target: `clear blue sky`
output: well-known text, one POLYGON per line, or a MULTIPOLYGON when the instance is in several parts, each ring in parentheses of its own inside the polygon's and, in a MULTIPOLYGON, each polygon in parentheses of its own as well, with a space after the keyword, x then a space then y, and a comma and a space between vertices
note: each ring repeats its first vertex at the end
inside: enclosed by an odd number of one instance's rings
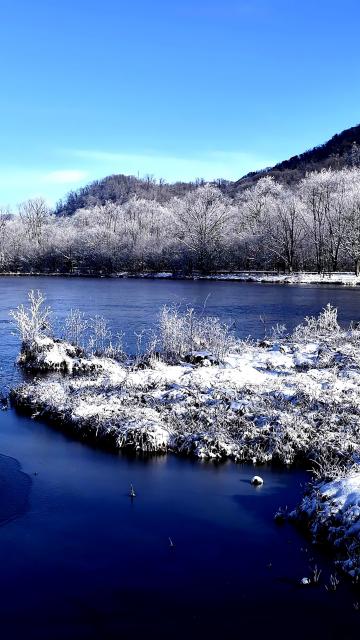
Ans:
POLYGON ((272 164, 324 141, 336 132, 360 122, 360 47, 359 43, 360 1, 355 0, 139 0, 0 0, 1 95, 0 100, 0 203, 13 205, 25 198, 42 193, 52 202, 71 189, 111 173, 152 174, 169 180, 220 177, 236 179, 248 171, 272 164))

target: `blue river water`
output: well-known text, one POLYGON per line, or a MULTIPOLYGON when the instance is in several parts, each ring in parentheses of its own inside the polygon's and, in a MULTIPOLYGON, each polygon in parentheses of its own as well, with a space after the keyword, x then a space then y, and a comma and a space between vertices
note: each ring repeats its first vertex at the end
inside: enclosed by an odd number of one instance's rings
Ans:
MULTIPOLYGON (((101 451, 65 436, 53 428, 8 410, 0 413, 0 630, 2 640, 24 638, 31 640, 139 638, 213 638, 228 635, 277 638, 358 638, 360 615, 354 606, 360 594, 343 582, 336 593, 328 593, 324 587, 334 569, 331 559, 324 550, 315 548, 291 525, 277 526, 272 518, 279 505, 293 507, 300 497, 308 476, 304 470, 255 469, 248 465, 202 463, 169 455, 144 459, 101 451), (320 587, 300 588, 297 583, 316 565, 323 570, 320 587), (248 481, 256 471, 266 480, 261 488, 253 488, 248 481), (138 494, 132 502, 128 496, 130 482, 138 494)), ((32 288, 43 290, 60 318, 75 306, 92 315, 105 314, 114 330, 126 330, 130 350, 133 344, 132 332, 155 324, 160 305, 173 302, 202 307, 206 299, 207 312, 235 321, 237 334, 261 336, 264 328, 258 316, 268 317, 268 323, 285 322, 291 328, 306 315, 316 313, 329 301, 339 307, 340 320, 345 323, 358 318, 360 291, 340 288, 290 287, 242 283, 44 278, 0 278, 0 364, 3 383, 13 385, 20 376, 14 364, 19 346, 9 323, 8 311, 26 300, 26 292, 32 288)))

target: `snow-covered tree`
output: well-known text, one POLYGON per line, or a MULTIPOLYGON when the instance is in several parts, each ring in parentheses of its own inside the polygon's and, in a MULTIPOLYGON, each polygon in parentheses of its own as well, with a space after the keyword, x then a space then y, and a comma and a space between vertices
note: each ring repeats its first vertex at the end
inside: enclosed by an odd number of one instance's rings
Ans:
POLYGON ((284 189, 279 192, 263 215, 263 235, 266 246, 270 253, 284 263, 285 268, 292 272, 299 263, 304 240, 306 235, 306 230, 303 219, 303 206, 301 201, 297 195, 292 191, 288 189, 284 189))
POLYGON ((182 199, 175 199, 172 203, 173 219, 179 240, 189 252, 194 262, 194 266, 202 271, 210 271, 218 266, 223 240, 229 220, 234 211, 230 201, 223 195, 219 189, 207 183, 194 191, 189 193, 182 199))

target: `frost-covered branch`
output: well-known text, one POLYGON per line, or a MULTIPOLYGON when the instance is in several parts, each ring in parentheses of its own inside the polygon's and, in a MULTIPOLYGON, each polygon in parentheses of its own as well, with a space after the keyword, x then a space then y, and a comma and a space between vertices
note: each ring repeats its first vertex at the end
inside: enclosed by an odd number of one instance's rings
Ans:
POLYGON ((43 336, 51 334, 52 328, 52 311, 50 307, 45 305, 45 296, 39 291, 31 290, 28 294, 28 299, 29 303, 27 307, 21 305, 16 309, 11 311, 10 314, 18 334, 23 342, 31 342, 43 336))

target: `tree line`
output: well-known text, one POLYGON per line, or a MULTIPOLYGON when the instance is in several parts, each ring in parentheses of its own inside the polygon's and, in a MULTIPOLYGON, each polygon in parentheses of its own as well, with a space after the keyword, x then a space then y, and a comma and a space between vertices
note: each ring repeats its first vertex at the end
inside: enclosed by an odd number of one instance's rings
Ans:
POLYGON ((358 276, 360 272, 360 169, 354 166, 337 170, 329 169, 309 173, 294 185, 285 185, 266 175, 251 186, 230 197, 219 184, 194 183, 191 189, 185 189, 174 195, 167 189, 164 199, 129 193, 126 198, 81 206, 71 215, 57 215, 41 197, 20 203, 16 211, 0 210, 0 272, 21 272, 110 274, 119 272, 170 271, 189 275, 194 272, 211 273, 221 270, 269 270, 330 272, 353 269, 358 276))

